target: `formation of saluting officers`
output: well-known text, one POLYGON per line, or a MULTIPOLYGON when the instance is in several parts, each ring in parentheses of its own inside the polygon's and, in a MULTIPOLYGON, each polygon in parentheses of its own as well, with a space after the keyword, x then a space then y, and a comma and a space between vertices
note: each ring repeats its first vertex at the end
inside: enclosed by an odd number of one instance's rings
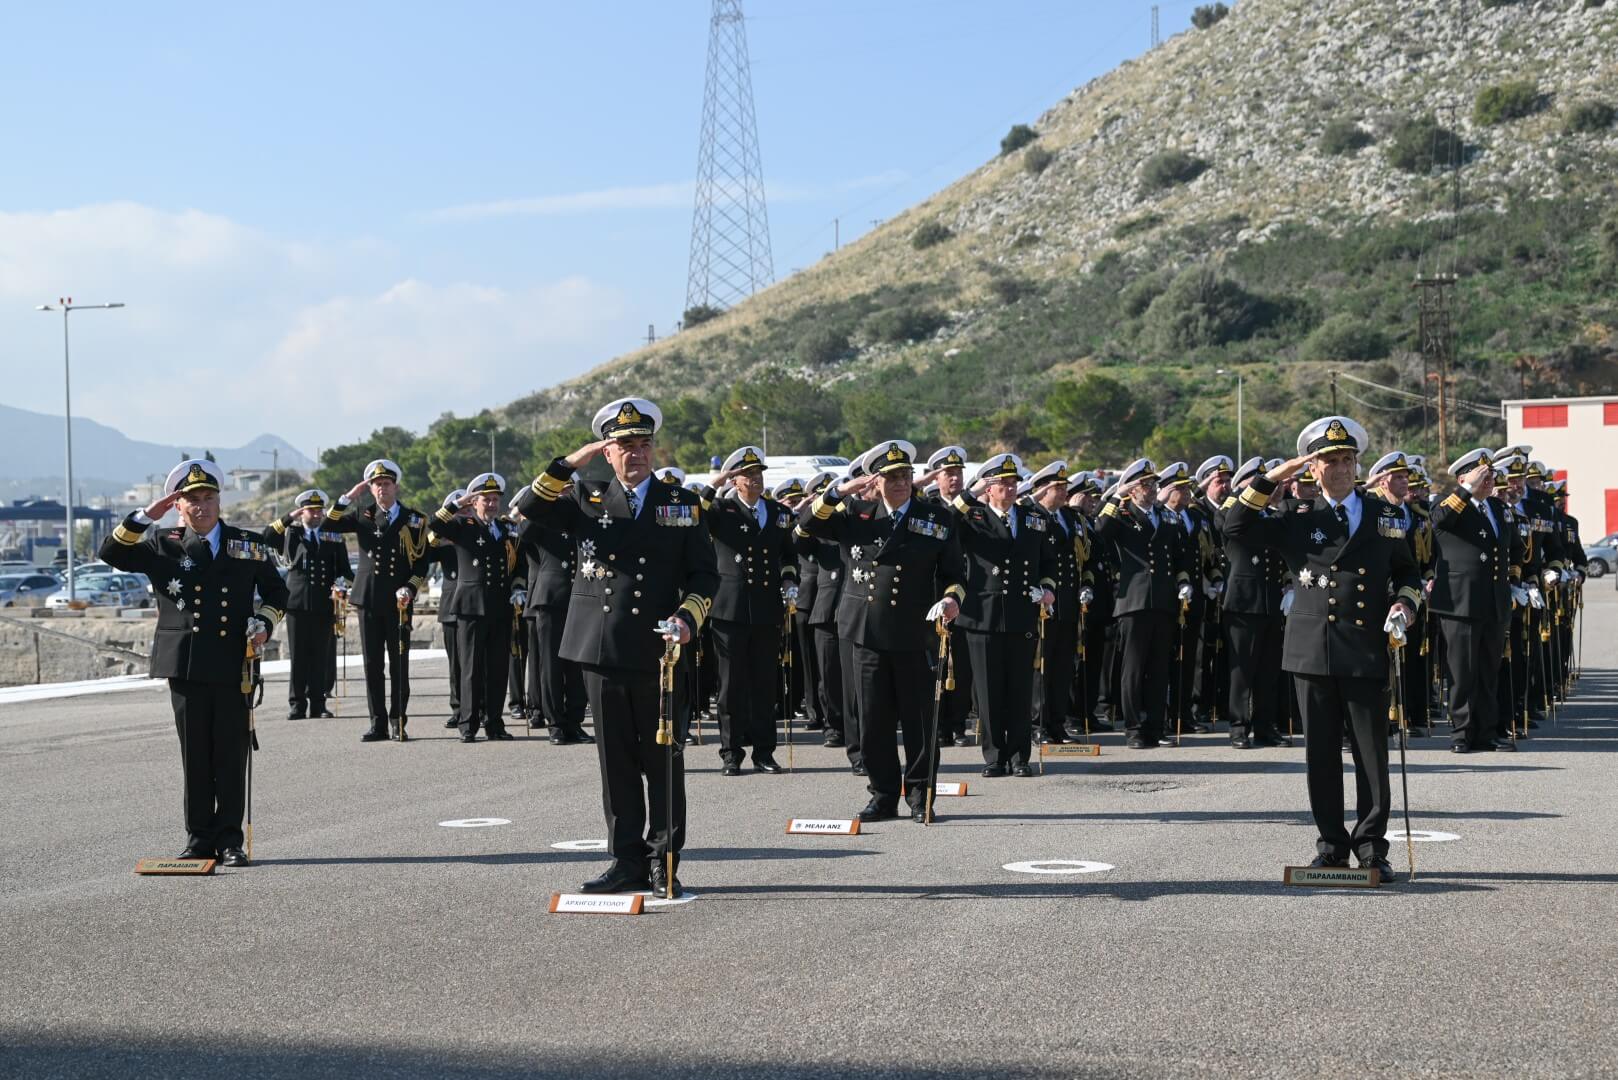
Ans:
POLYGON ((679 896, 676 868, 685 837, 684 757, 712 703, 721 776, 779 773, 779 725, 800 715, 867 786, 860 820, 937 820, 930 799, 941 745, 979 746, 985 778, 1032 777, 1039 747, 1123 729, 1129 749, 1147 751, 1226 724, 1234 749, 1289 747, 1302 726, 1319 866, 1374 865, 1388 882, 1390 703, 1399 706, 1411 737, 1426 737, 1443 718, 1455 753, 1514 749, 1567 692, 1583 550, 1560 483, 1526 446, 1470 450, 1448 466, 1454 488, 1436 499, 1423 458, 1394 448, 1367 466, 1370 436, 1349 416, 1324 416, 1303 429, 1291 460, 1213 456, 1197 466, 1137 459, 1111 474, 1052 462, 1032 473, 1014 453, 993 453, 968 476, 968 450, 949 445, 924 458, 902 438, 881 441, 846 468, 765 487, 766 454, 755 445, 736 448, 709 484, 687 486, 679 469, 652 470, 661 413, 651 401, 623 397, 595 414, 594 441, 551 464, 505 506, 506 479, 483 472, 426 515, 399 502, 399 466, 381 458, 335 503, 314 488, 260 534, 218 522, 218 473, 209 462, 186 462, 169 477, 164 498, 121 523, 101 551, 107 563, 150 575, 160 597, 153 672, 170 678, 183 751, 187 850, 241 863, 240 782, 246 712, 237 683, 243 648, 287 616, 291 717, 326 715, 334 613, 349 596, 359 618, 369 720, 362 740, 406 739, 409 633, 430 565, 444 571, 438 614, 450 660, 451 721, 464 743, 506 739, 505 700, 557 744, 596 743, 612 864, 584 890, 679 896), (1354 760, 1356 823, 1344 825, 1342 751, 1354 760), (341 535, 352 533, 360 556, 352 575, 341 535), (181 529, 151 526, 178 505, 181 529), (611 479, 580 475, 599 456, 611 479))

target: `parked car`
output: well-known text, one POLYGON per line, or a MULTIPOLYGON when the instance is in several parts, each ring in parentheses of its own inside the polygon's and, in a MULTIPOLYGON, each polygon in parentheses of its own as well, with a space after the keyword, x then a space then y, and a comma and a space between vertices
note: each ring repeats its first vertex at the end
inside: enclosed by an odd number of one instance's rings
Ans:
POLYGON ((1588 562, 1586 572, 1588 577, 1597 578, 1618 569, 1618 533, 1614 533, 1592 544, 1585 545, 1584 552, 1588 562))
POLYGON ((48 574, 40 573, 0 574, 0 607, 35 607, 44 605, 49 597, 61 589, 61 584, 48 574))
MULTIPOLYGON (((143 579, 135 574, 112 573, 76 576, 75 589, 77 600, 89 606, 146 607, 151 606, 152 598, 143 579)), ((46 606, 53 609, 67 608, 69 604, 68 591, 64 587, 47 599, 46 606)))

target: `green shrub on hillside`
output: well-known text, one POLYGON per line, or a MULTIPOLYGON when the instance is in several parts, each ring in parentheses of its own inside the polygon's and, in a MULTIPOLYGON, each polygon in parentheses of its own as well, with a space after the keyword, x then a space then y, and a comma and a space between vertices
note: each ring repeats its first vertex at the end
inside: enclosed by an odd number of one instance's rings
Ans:
POLYGON ((1194 180, 1210 167, 1208 162, 1180 150, 1167 150, 1159 153, 1148 159, 1142 168, 1141 179, 1143 191, 1149 193, 1164 190, 1194 180))
POLYGON ((685 310, 683 314, 683 327, 689 329, 716 318, 723 313, 722 309, 712 305, 704 304, 699 304, 685 310))
POLYGON ((1612 125, 1616 115, 1614 107, 1604 101, 1588 100, 1574 104, 1566 113, 1564 119, 1564 132, 1568 134, 1590 133, 1603 131, 1612 125))
POLYGON ((1135 318, 1143 315, 1157 297, 1166 291, 1174 279, 1174 271, 1165 268, 1141 276, 1125 287, 1119 297, 1121 308, 1126 317, 1135 318))
POLYGON ((1263 326, 1268 314, 1263 300, 1250 293, 1234 280, 1222 277, 1205 264, 1189 266, 1177 274, 1166 290, 1151 302, 1144 315, 1141 336, 1142 343, 1156 354, 1167 355, 1187 350, 1245 340, 1263 326))
POLYGON ((1029 280, 1010 274, 998 274, 990 279, 989 286, 991 292, 1004 304, 1013 304, 1038 290, 1029 280))
POLYGON ((1031 127, 1025 124, 1015 124, 1003 138, 1000 145, 1000 156, 1006 156, 1027 145, 1037 140, 1039 136, 1031 127))
POLYGON ((1360 319, 1347 313, 1339 313, 1329 317, 1306 338, 1301 347, 1302 359, 1313 361, 1363 361, 1381 359, 1389 354, 1389 342, 1382 332, 1360 319))
POLYGON ((1618 208, 1607 214, 1600 224, 1599 231, 1603 256, 1610 271, 1618 271, 1618 208))
POLYGON ((1329 122, 1323 132, 1318 145, 1321 152, 1329 156, 1343 156, 1352 154, 1375 141, 1373 136, 1359 126, 1356 120, 1348 118, 1337 118, 1329 122))
POLYGON ((954 234, 948 227, 941 222, 935 220, 926 222, 917 227, 911 237, 911 242, 914 249, 922 250, 944 242, 952 238, 954 234))
POLYGON ((1036 145, 1028 149, 1024 155, 1023 162, 1025 171, 1031 175, 1039 175, 1047 168, 1054 159, 1054 154, 1043 147, 1036 145))
POLYGON ((1394 128, 1385 149, 1389 163, 1402 171, 1420 174, 1431 172, 1435 165, 1449 166, 1459 164, 1463 157, 1463 143, 1458 135, 1439 124, 1432 115, 1401 120, 1394 128))
POLYGON ((1482 6, 1487 9, 1496 8, 1515 5, 1520 0, 1482 0, 1482 6))
POLYGON ((1514 80, 1486 87, 1477 96, 1474 103, 1473 121, 1481 126, 1494 125, 1533 114, 1543 108, 1543 99, 1536 84, 1531 80, 1514 80))
POLYGON ((882 309, 867 316, 860 324, 860 332, 869 341, 897 344, 929 338, 948 321, 938 310, 926 307, 907 305, 882 309))
POLYGON ((1193 12, 1191 18, 1192 25, 1198 30, 1206 30, 1225 18, 1229 13, 1228 7, 1223 1, 1199 6, 1193 12))
POLYGON ((793 350, 794 359, 800 364, 813 367, 823 367, 845 360, 852 352, 848 334, 844 331, 832 326, 820 325, 811 328, 798 342, 793 350))
POLYGON ((1111 235, 1115 239, 1125 239, 1131 236, 1146 232, 1164 223, 1166 219, 1163 215, 1155 212, 1148 212, 1137 217, 1120 222, 1112 231, 1111 235))

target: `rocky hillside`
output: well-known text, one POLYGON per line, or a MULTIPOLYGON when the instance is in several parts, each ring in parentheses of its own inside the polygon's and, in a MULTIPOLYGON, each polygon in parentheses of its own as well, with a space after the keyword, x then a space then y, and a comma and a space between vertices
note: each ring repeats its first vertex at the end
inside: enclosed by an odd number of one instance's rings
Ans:
MULTIPOLYGON (((978 170, 861 239, 719 317, 505 409, 522 427, 578 424, 601 399, 633 391, 685 405, 679 457, 736 444, 755 426, 738 406, 813 414, 785 435, 801 450, 867 445, 897 425, 920 443, 952 435, 1033 453, 1195 452, 1227 441, 1232 382, 1215 369, 1239 370, 1248 379, 1249 430, 1283 432, 1297 416, 1323 406, 1330 368, 1412 393, 1423 385, 1412 280, 1418 272, 1458 273, 1459 395, 1481 408, 1466 410, 1460 435, 1489 433, 1486 407, 1503 395, 1611 386, 1617 362, 1618 223, 1613 168, 1618 162, 1618 5, 1594 0, 1240 0, 1226 17, 1205 30, 1191 29, 1069 94, 978 170), (1075 416, 1103 401, 1122 427, 1098 433, 1075 416), (1053 393, 1085 404, 1053 407, 1053 393), (873 402, 906 396, 904 409, 873 402)), ((1352 383, 1368 411, 1415 448, 1432 440, 1419 403, 1352 383)))

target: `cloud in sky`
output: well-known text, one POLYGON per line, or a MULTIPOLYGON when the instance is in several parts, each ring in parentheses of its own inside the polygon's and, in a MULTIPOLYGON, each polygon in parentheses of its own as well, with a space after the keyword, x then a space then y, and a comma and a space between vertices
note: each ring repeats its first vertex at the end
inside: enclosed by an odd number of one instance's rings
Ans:
POLYGON ((577 277, 514 286, 465 281, 434 282, 412 275, 389 245, 366 239, 330 244, 287 240, 202 210, 167 211, 133 203, 113 203, 56 211, 0 214, 0 366, 6 403, 56 414, 62 410, 60 322, 31 309, 68 293, 81 302, 125 301, 126 310, 73 315, 74 411, 144 439, 237 445, 266 430, 282 435, 306 451, 352 440, 388 423, 419 429, 446 410, 468 413, 548 386, 619 351, 628 310, 626 297, 609 285, 577 277))
MULTIPOLYGON (((521 216, 569 216, 607 211, 680 209, 691 210, 695 194, 695 180, 640 186, 616 187, 587 191, 511 198, 464 204, 432 210, 423 215, 429 220, 443 222, 462 222, 521 216)), ((765 181, 767 203, 790 203, 811 202, 861 190, 893 186, 907 179, 907 174, 897 169, 829 185, 806 185, 765 181)))

